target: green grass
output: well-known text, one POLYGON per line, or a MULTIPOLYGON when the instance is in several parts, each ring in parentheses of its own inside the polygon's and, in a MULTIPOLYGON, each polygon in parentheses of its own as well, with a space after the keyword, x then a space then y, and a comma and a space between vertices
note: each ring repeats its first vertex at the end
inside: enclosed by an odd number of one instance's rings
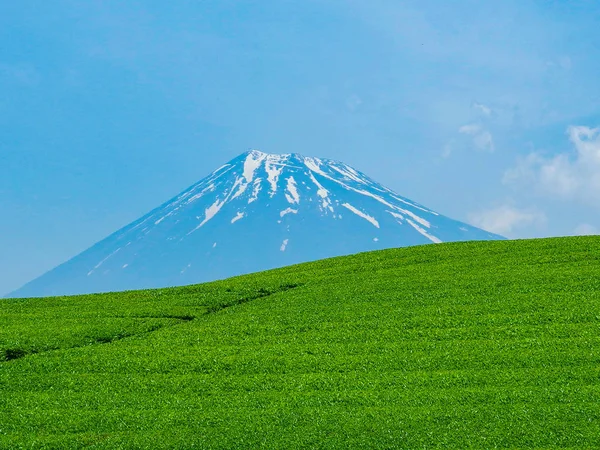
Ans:
POLYGON ((0 301, 0 448, 343 448, 352 447, 375 448, 477 447, 594 448, 600 444, 600 238, 588 237, 519 241, 478 242, 423 246, 342 257, 190 287, 86 296, 0 301))

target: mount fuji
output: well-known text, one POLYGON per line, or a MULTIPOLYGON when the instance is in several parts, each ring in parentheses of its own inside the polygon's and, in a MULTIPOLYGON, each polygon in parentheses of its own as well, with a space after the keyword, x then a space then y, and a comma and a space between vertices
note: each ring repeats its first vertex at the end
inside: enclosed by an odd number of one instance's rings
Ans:
POLYGON ((503 237, 445 217, 384 187, 359 171, 341 162, 293 154, 275 155, 253 150, 235 158, 169 201, 85 251, 12 293, 10 297, 31 297, 101 292, 191 284, 318 259, 378 249, 454 241, 503 239, 503 237))

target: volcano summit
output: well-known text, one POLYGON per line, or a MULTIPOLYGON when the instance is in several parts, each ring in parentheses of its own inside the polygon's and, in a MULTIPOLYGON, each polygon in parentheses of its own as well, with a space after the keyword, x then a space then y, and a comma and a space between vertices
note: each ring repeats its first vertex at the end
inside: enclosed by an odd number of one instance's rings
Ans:
POLYGON ((292 154, 280 155, 266 154, 255 150, 240 155, 174 198, 75 257, 12 293, 13 297, 47 296, 124 290, 192 284, 317 259, 379 249, 450 241, 502 239, 502 237, 448 218, 397 194, 355 169, 341 162, 292 154))

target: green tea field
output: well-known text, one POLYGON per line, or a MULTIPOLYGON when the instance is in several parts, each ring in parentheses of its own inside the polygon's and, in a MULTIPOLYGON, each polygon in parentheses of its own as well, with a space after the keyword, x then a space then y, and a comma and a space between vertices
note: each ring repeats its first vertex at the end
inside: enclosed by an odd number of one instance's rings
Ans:
POLYGON ((533 240, 454 243, 380 251, 320 261, 189 287, 57 298, 0 300, 0 448, 180 449, 199 448, 588 448, 600 447, 600 237, 575 237, 533 240))

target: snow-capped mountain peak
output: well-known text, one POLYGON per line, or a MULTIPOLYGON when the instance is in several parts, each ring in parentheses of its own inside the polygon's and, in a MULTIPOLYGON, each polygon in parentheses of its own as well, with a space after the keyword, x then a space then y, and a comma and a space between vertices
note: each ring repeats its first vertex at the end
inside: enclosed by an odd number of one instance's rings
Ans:
POLYGON ((370 215, 343 199, 347 194, 358 194, 361 203, 364 198, 374 200, 388 209, 384 211, 397 221, 405 221, 433 243, 442 240, 428 233, 423 228, 430 228, 430 221, 418 215, 430 214, 437 217, 437 213, 400 196, 378 184, 362 173, 347 165, 340 162, 295 154, 269 154, 254 150, 244 154, 218 169, 206 178, 169 203, 165 204, 138 226, 155 219, 158 223, 175 214, 182 206, 196 203, 203 198, 210 198, 214 200, 205 209, 199 223, 187 233, 190 234, 200 229, 216 216, 227 205, 235 205, 238 209, 235 216, 237 221, 246 216, 247 206, 260 199, 285 199, 287 208, 294 206, 296 212, 314 201, 323 215, 330 215, 335 219, 345 209, 378 227, 378 221, 370 215), (328 190, 324 185, 330 185, 328 190))
POLYGON ((382 186, 363 173, 342 162, 293 154, 269 154, 253 149, 235 158, 177 196, 69 261, 17 291, 15 295, 47 295, 92 292, 188 284, 305 261, 375 249, 448 241, 497 239, 501 237, 445 217, 382 186))

